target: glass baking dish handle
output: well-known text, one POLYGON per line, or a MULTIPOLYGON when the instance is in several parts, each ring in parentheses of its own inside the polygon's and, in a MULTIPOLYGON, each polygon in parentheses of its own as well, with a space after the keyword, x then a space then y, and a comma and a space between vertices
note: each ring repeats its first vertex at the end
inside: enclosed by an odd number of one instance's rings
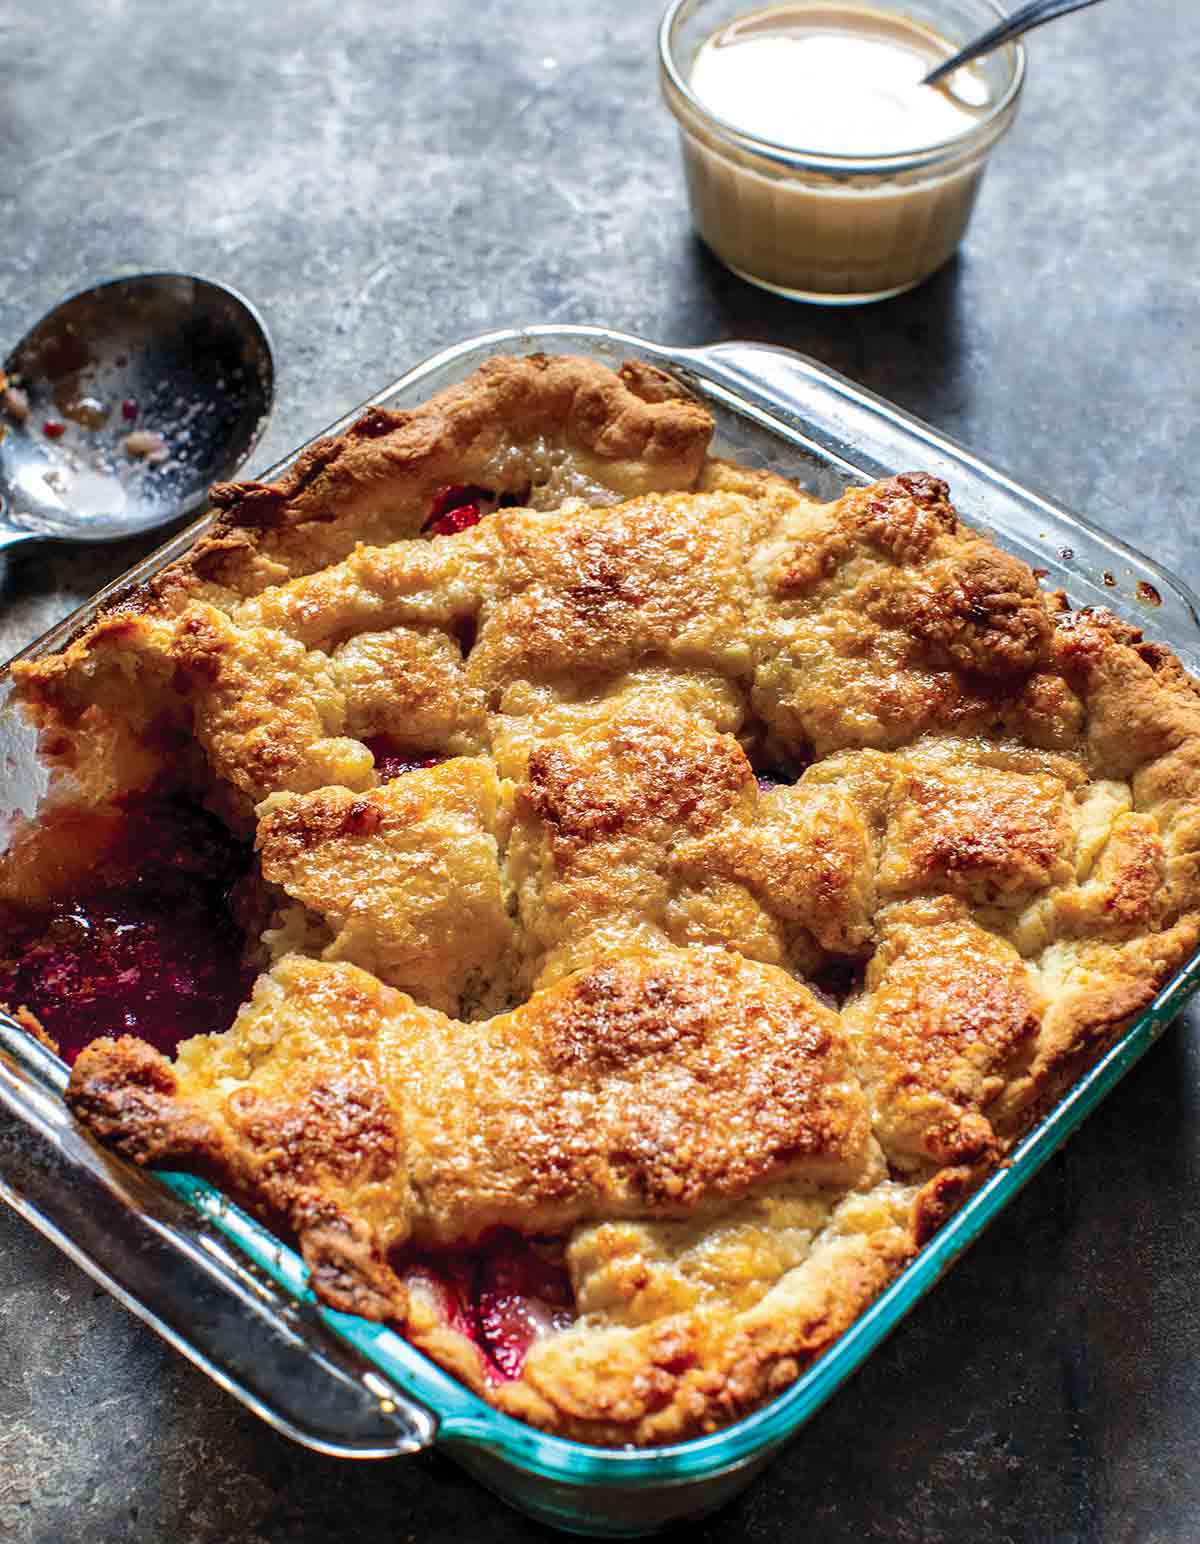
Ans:
POLYGON ((1064 583, 1074 605, 1119 605, 1151 634, 1161 635, 1194 666, 1200 662, 1200 599, 1191 588, 1136 549, 1091 524, 1087 519, 1019 485, 951 439, 842 376, 793 351, 757 343, 731 342, 672 352, 677 364, 697 363, 707 382, 722 383, 762 412, 775 428, 782 422, 793 442, 823 463, 831 459, 857 480, 868 481, 901 471, 924 470, 944 478, 953 488, 967 480, 972 490, 970 507, 962 510, 972 525, 997 534, 999 544, 1018 551, 1035 569, 1047 557, 1056 575, 1066 566, 1071 576, 1064 583))
POLYGON ((0 1013, 0 1197, 172 1346, 273 1428, 307 1448, 338 1457, 385 1459, 430 1447, 437 1433, 437 1420, 330 1331, 315 1305, 281 1290, 215 1228, 172 1191, 169 1177, 145 1173, 103 1151, 76 1125, 61 1097, 67 1078, 67 1068, 10 1019, 0 1013))

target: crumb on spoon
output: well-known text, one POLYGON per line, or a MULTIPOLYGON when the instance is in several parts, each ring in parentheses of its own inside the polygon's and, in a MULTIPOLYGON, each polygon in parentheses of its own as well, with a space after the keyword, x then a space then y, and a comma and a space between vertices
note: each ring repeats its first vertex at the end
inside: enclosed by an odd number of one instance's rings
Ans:
POLYGON ((148 464, 156 465, 166 460, 169 452, 164 436, 156 431, 141 429, 132 432, 124 437, 121 443, 126 454, 132 457, 144 459, 148 464))
POLYGON ((6 413, 18 422, 25 422, 30 414, 30 403, 27 393, 17 385, 13 384, 0 371, 0 400, 6 413))

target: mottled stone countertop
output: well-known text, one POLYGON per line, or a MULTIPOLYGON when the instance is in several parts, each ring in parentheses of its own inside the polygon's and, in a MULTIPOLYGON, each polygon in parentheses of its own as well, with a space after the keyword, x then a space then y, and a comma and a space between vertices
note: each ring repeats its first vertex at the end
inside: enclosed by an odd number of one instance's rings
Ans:
MULTIPOLYGON (((1177 0, 1117 0, 1036 34, 1024 113, 991 168, 965 251, 922 289, 879 307, 837 313, 786 304, 732 279, 691 237, 671 124, 657 97, 652 50, 658 5, 630 0, 411 0, 389 8, 354 0, 58 1, 0 11, 0 232, 0 338, 14 339, 43 308, 84 279, 122 269, 181 266, 220 278, 248 293, 266 314, 278 350, 278 407, 256 460, 260 469, 428 352, 487 328, 534 321, 603 323, 682 344, 746 336, 803 350, 897 402, 1200 582, 1192 520, 1199 451, 1200 35, 1177 0)), ((1200 1059, 1193 1013, 1170 1032, 951 1276, 740 1501, 690 1534, 698 1541, 1028 1541, 1182 1544, 1200 1536, 1200 1206, 1200 1059)), ((14 1215, 0 1214, 0 1537, 16 1544, 307 1544, 548 1538, 437 1456, 362 1466, 316 1457, 274 1435, 158 1341, 14 1215)), ((0 642, 6 655, 147 549, 136 542, 114 550, 22 556, 4 578, 0 642)))

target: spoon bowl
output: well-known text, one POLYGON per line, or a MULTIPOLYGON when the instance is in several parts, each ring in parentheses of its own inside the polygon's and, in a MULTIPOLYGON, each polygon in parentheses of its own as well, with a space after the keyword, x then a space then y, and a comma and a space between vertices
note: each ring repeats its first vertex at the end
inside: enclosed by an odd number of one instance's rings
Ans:
POLYGON ((180 273, 151 273, 105 281, 70 296, 32 328, 2 364, 10 386, 0 401, 0 550, 35 541, 105 542, 143 533, 200 509, 211 483, 229 479, 255 447, 272 406, 274 374, 272 350, 265 326, 251 305, 233 290, 198 276, 180 273))

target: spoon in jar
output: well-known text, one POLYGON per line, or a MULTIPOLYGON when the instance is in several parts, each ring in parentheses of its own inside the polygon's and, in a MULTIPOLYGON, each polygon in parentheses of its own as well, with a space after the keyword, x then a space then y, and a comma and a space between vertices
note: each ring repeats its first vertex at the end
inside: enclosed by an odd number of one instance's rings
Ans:
POLYGON ((273 357, 266 328, 250 304, 232 289, 188 273, 151 273, 104 281, 67 298, 33 327, 0 368, 0 552, 36 541, 104 542, 142 533, 200 509, 211 482, 228 480, 256 446, 273 400, 273 357))
POLYGON ((1101 0, 1031 0, 940 64, 924 77, 922 85, 937 85, 962 66, 1017 38, 1026 32, 1057 18, 1099 3, 1101 0))

